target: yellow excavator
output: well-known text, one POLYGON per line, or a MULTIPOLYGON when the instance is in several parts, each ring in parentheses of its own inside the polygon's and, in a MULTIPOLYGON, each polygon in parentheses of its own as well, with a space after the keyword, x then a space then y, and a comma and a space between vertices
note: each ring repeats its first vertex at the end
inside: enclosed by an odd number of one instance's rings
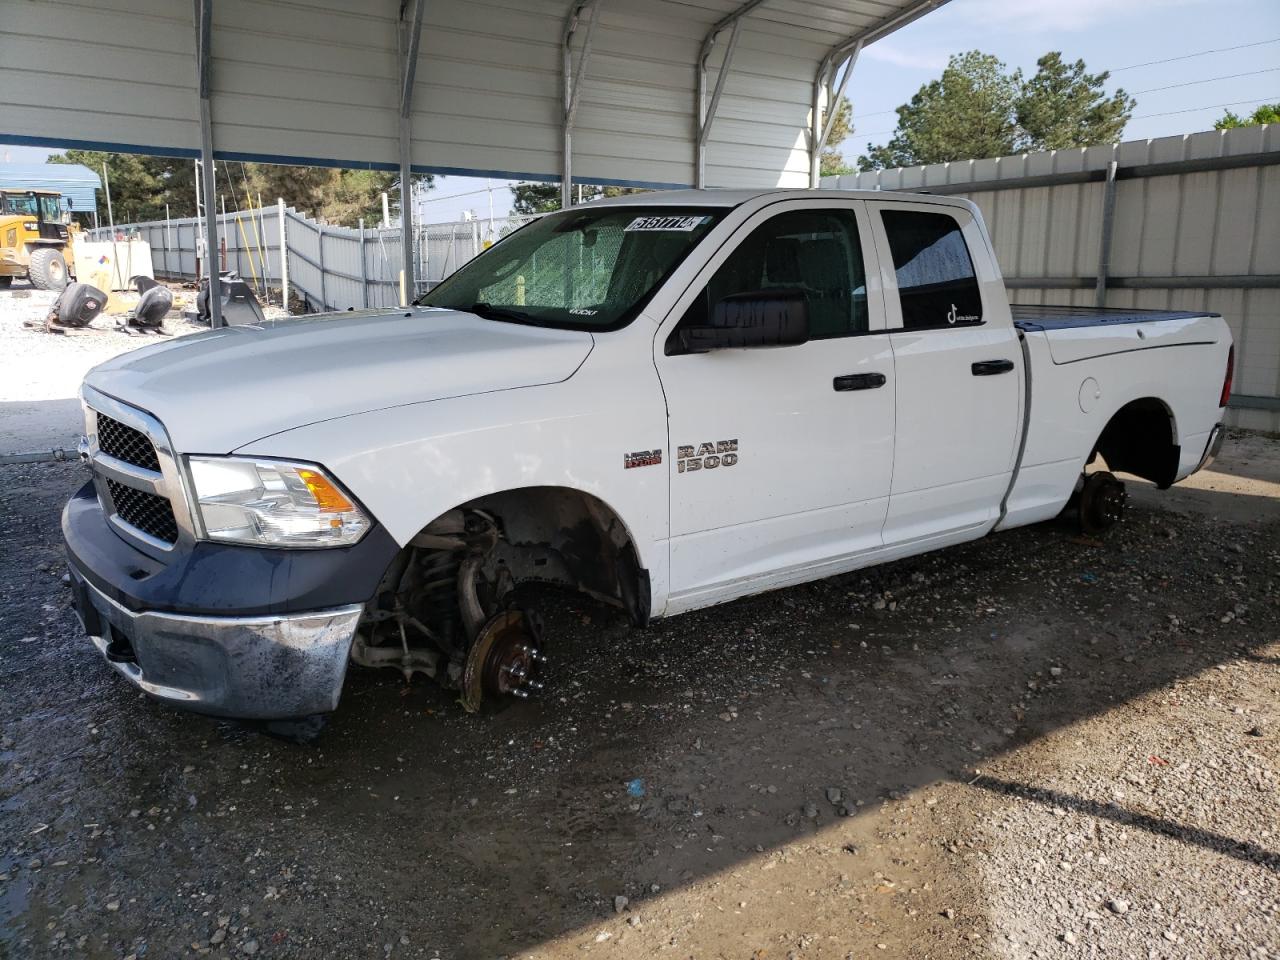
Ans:
POLYGON ((45 290, 62 290, 74 274, 73 239, 79 228, 69 223, 70 215, 63 210, 59 192, 46 190, 17 190, 0 188, 0 290, 9 287, 15 278, 27 278, 35 288, 45 290))

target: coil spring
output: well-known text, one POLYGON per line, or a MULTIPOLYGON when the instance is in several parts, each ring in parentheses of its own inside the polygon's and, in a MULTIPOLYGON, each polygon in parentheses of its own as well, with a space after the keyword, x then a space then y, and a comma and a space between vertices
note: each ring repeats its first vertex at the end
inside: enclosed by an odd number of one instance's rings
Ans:
POLYGON ((434 550, 420 554, 419 564, 421 575, 420 586, 418 590, 420 615, 425 624, 436 632, 443 644, 447 645, 446 653, 457 646, 459 619, 457 596, 457 580, 461 559, 461 551, 434 550))

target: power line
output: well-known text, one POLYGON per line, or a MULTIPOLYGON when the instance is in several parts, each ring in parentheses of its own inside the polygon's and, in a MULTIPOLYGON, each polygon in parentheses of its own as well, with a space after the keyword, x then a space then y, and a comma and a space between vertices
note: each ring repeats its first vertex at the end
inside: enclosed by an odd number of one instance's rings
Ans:
POLYGON ((1172 111, 1135 116, 1130 120, 1136 120, 1174 115, 1228 107, 1239 105, 1244 105, 1265 103, 1280 101, 1280 95, 1277 95, 1258 99, 1230 102, 1172 111))
POLYGON ((897 112, 897 108, 865 114, 859 114, 851 118, 854 120, 863 119, 870 117, 892 114, 897 112))
POLYGON ((1249 48, 1272 43, 1280 42, 1280 37, 1266 40, 1253 42, 1225 48, 1219 48, 1201 51, 1184 55, 1130 65, 1113 69, 1108 72, 1113 73, 1150 66, 1179 61, 1207 55, 1249 48))
MULTIPOLYGON (((1123 71, 1184 60, 1216 53, 1227 52, 1280 42, 1280 37, 1224 48, 1219 48, 1116 68, 1108 72, 1112 74, 1123 71)), ((1139 91, 1132 91, 1136 94, 1153 92, 1213 80, 1247 76, 1270 71, 1280 68, 1270 68, 1254 72, 1214 78, 1139 91)), ((855 115, 852 119, 856 120, 895 113, 897 108, 887 110, 855 115)))
POLYGON ((1136 95, 1162 91, 1222 80, 1252 76, 1265 73, 1280 71, 1280 67, 1273 67, 1242 73, 1213 77, 1141 90, 1131 92, 1136 95))
POLYGON ((427 196, 422 202, 436 202, 461 198, 488 193, 495 189, 506 189, 503 187, 498 187, 494 188, 485 188, 454 194, 442 196, 427 196))
MULTIPOLYGON (((1239 105, 1280 102, 1280 95, 1257 99, 1231 102, 1157 113, 1130 116, 1130 121, 1224 108, 1239 105)), ((897 132, 895 130, 887 130, 863 133, 855 128, 852 135, 859 137, 874 137, 897 132)))

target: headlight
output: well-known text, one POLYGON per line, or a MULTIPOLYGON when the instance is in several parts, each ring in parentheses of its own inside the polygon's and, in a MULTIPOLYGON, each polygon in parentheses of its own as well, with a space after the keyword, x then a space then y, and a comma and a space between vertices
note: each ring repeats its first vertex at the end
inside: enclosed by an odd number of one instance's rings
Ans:
POLYGON ((223 457, 190 457, 189 466, 204 535, 214 540, 282 547, 319 547, 348 545, 357 542, 370 526, 370 520, 348 495, 316 465, 291 462, 223 457))

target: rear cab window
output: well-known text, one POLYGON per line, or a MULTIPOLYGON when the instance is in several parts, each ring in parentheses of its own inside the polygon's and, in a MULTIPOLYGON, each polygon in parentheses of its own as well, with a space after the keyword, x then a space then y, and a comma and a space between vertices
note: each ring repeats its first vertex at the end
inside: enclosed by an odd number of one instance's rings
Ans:
POLYGON ((949 213, 912 210, 881 209, 880 213, 893 263, 904 330, 925 330, 980 325, 983 321, 983 307, 979 284, 972 259, 959 222, 949 213))

